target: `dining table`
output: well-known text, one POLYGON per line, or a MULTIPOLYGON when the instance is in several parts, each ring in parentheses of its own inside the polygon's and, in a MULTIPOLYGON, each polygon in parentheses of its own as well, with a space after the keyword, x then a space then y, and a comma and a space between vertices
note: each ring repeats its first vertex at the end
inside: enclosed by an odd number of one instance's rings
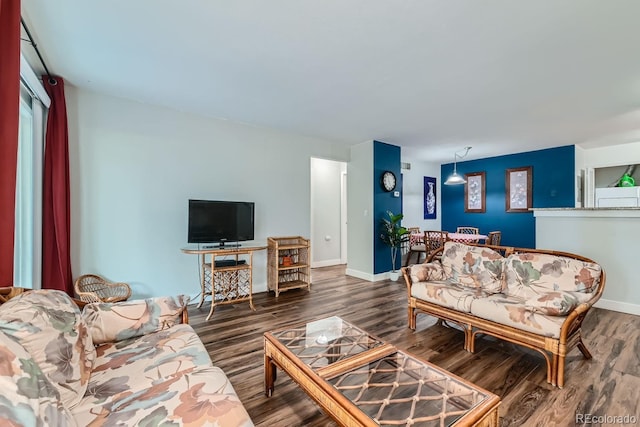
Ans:
POLYGON ((477 243, 481 240, 485 240, 489 237, 487 235, 479 234, 458 233, 454 233, 450 232, 447 237, 447 240, 462 243, 477 243))
MULTIPOLYGON (((477 243, 482 240, 486 240, 489 236, 482 234, 473 234, 461 233, 449 232, 447 236, 447 240, 462 243, 477 243)), ((411 233, 409 237, 409 245, 410 247, 415 245, 422 244, 424 239, 424 233, 411 233)))

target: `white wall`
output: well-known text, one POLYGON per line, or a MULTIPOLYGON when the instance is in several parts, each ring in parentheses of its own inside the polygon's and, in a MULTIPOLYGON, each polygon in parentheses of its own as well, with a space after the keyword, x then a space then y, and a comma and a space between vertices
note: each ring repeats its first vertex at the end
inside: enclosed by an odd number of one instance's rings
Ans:
POLYGON ((402 223, 404 227, 419 226, 421 230, 441 230, 441 201, 440 188, 441 184, 440 175, 440 165, 436 163, 420 162, 403 158, 402 162, 411 163, 411 169, 402 171, 403 179, 403 211, 404 217, 402 223), (424 176, 436 177, 436 209, 437 215, 436 219, 424 220, 424 176))
POLYGON ((323 159, 311 158, 310 164, 311 186, 311 267, 319 267, 341 264, 341 202, 342 196, 341 186, 342 174, 346 172, 346 163, 323 159))
POLYGON ((347 274, 367 280, 373 281, 375 278, 373 274, 373 241, 374 237, 373 210, 373 191, 372 187, 373 167, 373 141, 368 141, 351 147, 351 154, 350 161, 347 167, 348 181, 347 191, 348 197, 348 251, 347 274))
POLYGON ((536 243, 537 247, 571 252, 585 256, 599 263, 606 272, 606 282, 603 294, 596 306, 603 308, 640 315, 640 292, 638 291, 636 263, 638 258, 635 249, 640 231, 640 212, 636 210, 580 210, 544 209, 534 211, 536 222, 536 243))
POLYGON ((614 145, 603 147, 584 149, 582 151, 582 159, 583 163, 582 167, 589 168, 636 164, 640 164, 640 142, 633 142, 624 144, 614 145))
MULTIPOLYGON (((256 240, 264 242, 267 236, 295 235, 310 236, 310 157, 315 156, 348 162, 349 147, 322 140, 193 115, 67 87, 67 100, 69 129, 72 212, 72 266, 74 277, 87 273, 97 273, 109 279, 131 283, 134 298, 181 293, 193 295, 200 291, 197 256, 183 254, 180 249, 186 245, 187 219, 187 199, 192 198, 255 202, 256 240)), ((254 255, 254 292, 266 291, 266 250, 254 255)))

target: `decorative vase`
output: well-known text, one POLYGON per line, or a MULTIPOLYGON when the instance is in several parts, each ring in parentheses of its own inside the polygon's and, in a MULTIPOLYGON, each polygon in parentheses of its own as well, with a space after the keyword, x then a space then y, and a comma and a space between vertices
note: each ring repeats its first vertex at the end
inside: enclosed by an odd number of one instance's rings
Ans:
POLYGON ((399 278, 399 272, 397 271, 393 271, 389 272, 389 279, 392 281, 397 281, 399 278))
POLYGON ((432 182, 428 182, 429 188, 428 195, 427 193, 426 200, 427 208, 427 212, 429 215, 433 215, 435 211, 436 199, 434 193, 434 183, 432 182))

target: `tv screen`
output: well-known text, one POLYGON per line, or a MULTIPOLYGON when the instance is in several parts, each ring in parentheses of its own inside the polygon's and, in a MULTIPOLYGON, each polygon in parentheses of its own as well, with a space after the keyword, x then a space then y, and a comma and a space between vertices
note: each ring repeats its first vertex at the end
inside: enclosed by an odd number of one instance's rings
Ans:
POLYGON ((188 243, 218 243, 223 245, 227 242, 240 242, 254 239, 254 202, 246 202, 217 201, 201 200, 189 200, 188 211, 188 243))

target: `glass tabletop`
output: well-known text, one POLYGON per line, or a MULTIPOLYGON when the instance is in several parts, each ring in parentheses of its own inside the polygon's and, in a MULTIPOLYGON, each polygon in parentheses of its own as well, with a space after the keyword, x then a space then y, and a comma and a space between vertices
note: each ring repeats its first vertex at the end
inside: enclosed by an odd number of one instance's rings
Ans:
POLYGON ((402 352, 395 353, 355 368, 327 380, 331 384, 368 416, 380 425, 433 426, 450 426, 486 399, 488 395, 451 375, 402 352))
POLYGON ((299 327, 287 329, 282 331, 274 332, 273 336, 291 351, 296 357, 315 370, 375 348, 385 343, 339 317, 334 316, 327 318, 313 321, 299 327))

